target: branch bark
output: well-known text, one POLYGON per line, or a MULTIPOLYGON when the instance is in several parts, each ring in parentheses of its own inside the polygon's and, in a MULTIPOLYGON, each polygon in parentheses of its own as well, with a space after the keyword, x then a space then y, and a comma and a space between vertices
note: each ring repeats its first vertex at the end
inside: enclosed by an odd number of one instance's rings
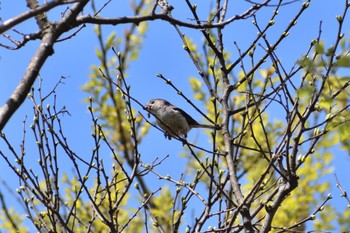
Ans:
MULTIPOLYGON (((65 32, 70 29, 69 22, 73 21, 76 17, 81 11, 88 2, 88 0, 84 0, 79 2, 75 4, 69 12, 56 24, 48 22, 49 24, 48 28, 41 29, 43 33, 42 40, 35 54, 32 58, 22 79, 4 105, 0 109, 0 131, 2 131, 9 120, 12 116, 17 110, 24 101, 37 77, 41 69, 48 57, 54 53, 53 47, 58 38, 65 32)), ((38 22, 38 25, 42 25, 46 27, 47 24, 44 25, 38 22)))

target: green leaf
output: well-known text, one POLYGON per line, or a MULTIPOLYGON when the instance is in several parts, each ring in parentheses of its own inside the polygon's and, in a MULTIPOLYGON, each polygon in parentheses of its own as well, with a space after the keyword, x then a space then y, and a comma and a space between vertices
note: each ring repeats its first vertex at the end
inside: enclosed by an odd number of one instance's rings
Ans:
POLYGON ((336 66, 339 67, 350 67, 350 56, 345 56, 341 57, 336 63, 336 66))
POLYGON ((100 49, 98 48, 96 48, 96 55, 99 59, 100 60, 102 61, 103 59, 103 55, 100 49))
POLYGON ((323 98, 322 101, 320 101, 319 105, 323 108, 327 110, 329 110, 331 107, 333 103, 333 98, 323 98))
POLYGON ((319 41, 321 42, 315 45, 315 52, 318 54, 323 54, 324 52, 324 42, 323 41, 319 41))
POLYGON ((324 42, 322 41, 320 42, 319 43, 315 45, 315 53, 319 54, 323 54, 325 51, 324 46, 324 42))
POLYGON ((113 31, 108 37, 106 41, 106 50, 108 50, 113 46, 116 35, 115 31, 114 33, 113 31))
POLYGON ((94 28, 94 31, 98 37, 101 33, 100 26, 100 25, 96 25, 94 28))
POLYGON ((190 84, 192 89, 193 89, 194 92, 196 92, 200 91, 202 87, 202 83, 196 78, 193 78, 193 77, 189 79, 190 84))
POLYGON ((327 55, 325 56, 332 56, 334 54, 335 50, 336 49, 332 46, 329 48, 328 48, 325 54, 327 55))

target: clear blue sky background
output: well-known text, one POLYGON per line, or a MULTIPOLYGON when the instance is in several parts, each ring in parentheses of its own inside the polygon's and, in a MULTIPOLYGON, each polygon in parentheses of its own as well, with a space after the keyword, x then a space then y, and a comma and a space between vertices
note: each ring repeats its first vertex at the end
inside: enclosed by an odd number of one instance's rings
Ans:
MULTIPOLYGON (((181 107, 199 120, 203 120, 199 114, 193 109, 167 85, 154 75, 161 73, 168 78, 190 98, 192 93, 188 83, 188 78, 192 76, 199 77, 197 71, 186 53, 182 48, 182 42, 173 27, 163 21, 149 22, 149 28, 138 60, 130 65, 128 72, 128 82, 132 87, 131 92, 133 96, 143 103, 154 97, 164 98, 181 107)), ((40 73, 44 81, 44 91, 50 91, 62 75, 68 77, 63 85, 59 86, 57 93, 59 106, 66 106, 72 116, 64 116, 64 124, 71 143, 76 151, 82 154, 90 152, 93 145, 88 145, 91 140, 90 116, 87 110, 87 104, 82 101, 88 95, 81 91, 81 86, 87 82, 91 64, 99 64, 95 54, 95 49, 98 45, 96 37, 90 24, 86 26, 76 37, 55 45, 55 53, 47 61, 40 73)), ((335 34, 338 25, 335 16, 343 13, 344 0, 313 0, 307 12, 301 18, 296 27, 291 30, 290 35, 279 47, 278 54, 288 70, 307 49, 312 39, 317 38, 319 22, 323 21, 323 31, 322 38, 328 46, 335 42, 335 34)), ((0 47, 0 103, 4 103, 22 77, 31 58, 38 46, 38 42, 31 42, 18 51, 10 51, 0 47)), ((143 162, 150 162, 157 156, 162 157, 170 153, 170 157, 159 170, 163 174, 169 174, 176 178, 184 165, 185 161, 176 155, 183 150, 181 143, 174 140, 170 141, 164 139, 163 135, 155 129, 151 129, 150 133, 144 141, 141 148, 143 162)), ((233 41, 236 41, 243 50, 248 46, 255 37, 256 30, 249 19, 244 22, 238 22, 225 28, 225 45, 227 50, 231 51, 232 61, 236 58, 237 53, 233 41)), ((25 115, 29 116, 28 122, 30 123, 32 114, 32 104, 28 99, 9 122, 4 131, 16 147, 20 145, 22 134, 22 122, 25 115)), ((279 36, 288 23, 297 12, 302 2, 297 3, 281 8, 272 32, 267 37, 272 41, 279 36)), ((336 149, 333 167, 335 172, 339 177, 345 189, 350 190, 349 155, 340 150, 336 149)), ((6 20, 26 10, 25 1, 17 2, 10 0, 0 0, 0 16, 2 20, 6 20)), ((111 3, 100 15, 112 17, 122 16, 129 13, 127 4, 121 5, 116 1, 111 3)), ((173 15, 184 20, 192 17, 182 1, 175 1, 173 15)), ((15 186, 18 180, 7 167, 3 160, 0 160, 0 167, 4 168, 1 173, 0 178, 15 186)), ((189 141, 199 138, 201 146, 211 148, 201 130, 190 132, 189 141)), ((35 21, 30 21, 19 25, 16 29, 25 33, 37 31, 35 21)), ((346 205, 345 200, 339 197, 339 191, 333 186, 332 193, 335 198, 330 202, 343 209, 346 205)), ((235 15, 245 8, 246 4, 238 3, 231 1, 231 7, 235 10, 228 13, 228 17, 235 15)), ((201 34, 193 30, 182 29, 185 34, 195 39, 198 44, 201 40, 201 34)), ((117 35, 123 35, 123 27, 114 27, 110 26, 105 28, 103 33, 106 37, 111 31, 116 31, 117 35)), ((207 3, 198 3, 200 15, 204 18, 209 9, 207 1, 202 1, 207 3)), ((266 8, 258 18, 262 22, 269 18, 274 8, 266 8)), ((344 31, 346 37, 350 37, 349 16, 344 31)), ((323 178, 328 179, 335 185, 333 174, 323 178)), ((35 157, 35 153, 28 144, 28 153, 35 157)), ((60 8, 50 19, 59 18, 60 8)), ((0 141, 0 149, 3 150, 4 144, 0 141)), ((5 43, 5 39, 1 37, 0 42, 5 43)), ((91 10, 87 7, 86 13, 91 10)), ((236 75, 240 70, 235 70, 236 75)))

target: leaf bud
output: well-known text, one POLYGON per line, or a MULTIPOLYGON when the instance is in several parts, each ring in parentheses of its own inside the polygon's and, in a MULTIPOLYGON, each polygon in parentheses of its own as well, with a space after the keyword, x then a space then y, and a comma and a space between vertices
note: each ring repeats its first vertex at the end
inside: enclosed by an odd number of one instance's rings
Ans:
POLYGON ((309 2, 304 2, 303 5, 304 10, 305 9, 309 7, 309 2))
POLYGON ((342 23, 343 21, 343 20, 342 16, 338 15, 337 14, 336 18, 339 23, 342 23))

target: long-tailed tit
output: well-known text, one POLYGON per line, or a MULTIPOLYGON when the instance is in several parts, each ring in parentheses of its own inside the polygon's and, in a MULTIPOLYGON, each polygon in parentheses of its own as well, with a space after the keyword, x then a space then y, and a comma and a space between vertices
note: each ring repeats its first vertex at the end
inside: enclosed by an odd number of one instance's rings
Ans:
MULTIPOLYGON (((169 138, 182 135, 186 138, 189 131, 193 128, 202 128, 219 129, 219 127, 210 125, 202 124, 199 123, 191 117, 191 116, 181 109, 173 105, 167 101, 163 99, 151 99, 144 108, 150 113, 156 117, 156 122, 159 126, 161 128, 165 131, 165 136, 169 138)), ((150 114, 147 115, 150 117, 150 114)))

